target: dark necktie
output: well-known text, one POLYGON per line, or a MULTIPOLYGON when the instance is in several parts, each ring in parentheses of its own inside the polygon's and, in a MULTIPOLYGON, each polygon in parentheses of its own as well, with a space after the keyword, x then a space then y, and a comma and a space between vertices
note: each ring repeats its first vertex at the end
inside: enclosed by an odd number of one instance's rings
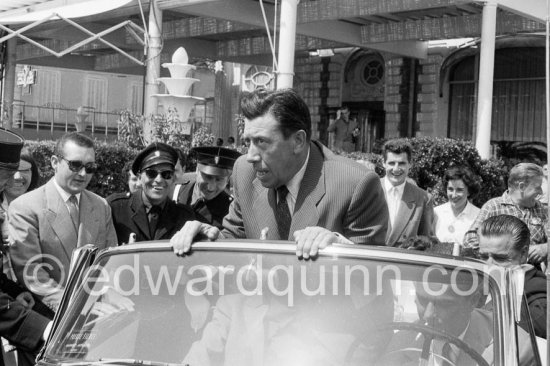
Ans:
POLYGON ((148 217, 150 233, 150 239, 154 239, 156 230, 160 215, 161 210, 159 206, 152 206, 150 210, 149 209, 148 217))
POLYGON ((279 236, 281 240, 287 240, 289 236, 289 232, 291 224, 292 219, 288 204, 286 198, 289 192, 286 186, 284 185, 276 189, 277 197, 276 215, 275 215, 278 227, 279 236))
POLYGON ((78 233, 79 221, 79 214, 78 201, 75 195, 71 195, 68 200, 67 202, 68 210, 76 232, 78 233))

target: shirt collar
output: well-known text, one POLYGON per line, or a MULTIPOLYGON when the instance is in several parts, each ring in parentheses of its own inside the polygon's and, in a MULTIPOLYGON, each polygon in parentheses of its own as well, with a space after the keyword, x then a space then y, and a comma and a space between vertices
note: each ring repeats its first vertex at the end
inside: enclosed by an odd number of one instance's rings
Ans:
MULTIPOLYGON (((55 186, 63 201, 64 202, 66 203, 68 201, 72 194, 69 193, 64 190, 58 183, 54 177, 53 181, 55 186)), ((75 194, 77 201, 78 204, 80 204, 80 202, 81 192, 76 194, 75 194)))
MULTIPOLYGON (((386 175, 383 180, 384 180, 384 184, 386 191, 386 192, 390 192, 390 190, 394 187, 387 177, 386 175)), ((406 179, 405 182, 395 187, 399 193, 401 195, 402 195, 406 183, 406 179)))
MULTIPOLYGON (((150 213, 149 212, 153 206, 143 191, 144 190, 141 190, 141 194, 143 205, 144 203, 146 213, 150 213)), ((159 207, 160 207, 161 211, 165 206, 168 199, 165 199, 160 205, 155 205, 159 207)))
POLYGON ((300 169, 291 179, 286 185, 289 192, 293 199, 296 201, 303 178, 304 177, 307 166, 309 159, 310 154, 310 150, 308 150, 308 153, 305 161, 303 165, 300 169))
MULTIPOLYGON (((470 215, 474 213, 475 207, 470 201, 467 201, 465 208, 462 211, 457 217, 457 218, 462 216, 463 215, 470 215)), ((453 212, 450 200, 443 205, 442 206, 443 211, 447 213, 453 214, 453 212)))

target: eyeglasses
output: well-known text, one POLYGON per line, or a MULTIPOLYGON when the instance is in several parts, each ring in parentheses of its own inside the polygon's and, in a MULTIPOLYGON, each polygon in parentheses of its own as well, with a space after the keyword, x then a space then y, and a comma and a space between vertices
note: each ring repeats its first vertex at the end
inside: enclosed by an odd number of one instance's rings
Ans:
POLYGON ((86 174, 92 174, 96 172, 98 167, 96 163, 91 162, 84 164, 82 161, 78 160, 69 160, 63 157, 61 157, 61 159, 66 161, 70 170, 74 172, 80 172, 84 167, 86 174))
POLYGON ((154 169, 146 169, 144 172, 149 179, 154 179, 160 174, 163 179, 168 180, 173 178, 174 173, 175 172, 170 170, 158 171, 154 169))

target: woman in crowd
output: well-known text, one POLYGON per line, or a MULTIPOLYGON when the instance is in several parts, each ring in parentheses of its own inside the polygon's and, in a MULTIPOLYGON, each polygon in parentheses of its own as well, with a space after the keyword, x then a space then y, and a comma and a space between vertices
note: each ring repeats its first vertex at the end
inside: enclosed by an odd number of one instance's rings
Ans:
POLYGON ((478 215, 479 209, 470 202, 469 200, 479 192, 479 185, 476 181, 471 171, 465 167, 454 167, 447 170, 444 176, 444 187, 448 200, 448 202, 434 208, 434 214, 435 218, 434 223, 435 226, 434 231, 438 239, 442 242, 450 242, 462 245, 464 235, 478 215))
MULTIPOLYGON (((1 232, 4 243, 8 243, 8 232, 7 213, 10 202, 27 192, 32 190, 38 187, 40 177, 38 167, 28 150, 24 150, 21 152, 19 168, 12 178, 9 180, 1 198, 0 209, 1 232)), ((16 278, 13 275, 8 257, 8 255, 3 255, 4 267, 4 272, 12 279, 16 278)))

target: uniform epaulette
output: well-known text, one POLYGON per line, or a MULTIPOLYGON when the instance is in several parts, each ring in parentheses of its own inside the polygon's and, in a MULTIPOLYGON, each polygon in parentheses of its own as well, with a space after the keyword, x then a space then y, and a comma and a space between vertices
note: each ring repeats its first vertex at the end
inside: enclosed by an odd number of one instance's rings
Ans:
POLYGON ((131 197, 131 193, 129 192, 123 192, 121 193, 114 193, 108 196, 107 199, 108 202, 114 202, 123 199, 127 199, 131 197))

